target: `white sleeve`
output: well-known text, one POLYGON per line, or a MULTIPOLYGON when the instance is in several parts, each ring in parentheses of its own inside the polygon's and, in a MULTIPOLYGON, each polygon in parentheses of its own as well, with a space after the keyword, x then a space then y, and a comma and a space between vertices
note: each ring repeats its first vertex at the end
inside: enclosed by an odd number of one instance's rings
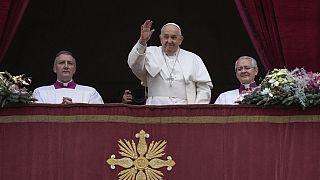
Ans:
POLYGON ((102 98, 99 93, 95 90, 94 91, 89 100, 89 104, 104 104, 104 102, 102 98))
POLYGON ((141 45, 138 41, 135 46, 134 46, 129 54, 128 59, 128 64, 132 71, 141 81, 145 81, 147 72, 145 67, 146 49, 148 47, 141 45))
POLYGON ((195 102, 197 104, 209 104, 211 100, 211 89, 208 82, 197 82, 196 85, 196 94, 197 92, 195 102))
POLYGON ((222 94, 220 94, 214 103, 215 104, 225 104, 223 101, 223 99, 222 94))
POLYGON ((44 101, 40 94, 40 92, 38 88, 36 88, 33 92, 33 97, 36 99, 38 100, 34 102, 38 103, 44 103, 44 101))

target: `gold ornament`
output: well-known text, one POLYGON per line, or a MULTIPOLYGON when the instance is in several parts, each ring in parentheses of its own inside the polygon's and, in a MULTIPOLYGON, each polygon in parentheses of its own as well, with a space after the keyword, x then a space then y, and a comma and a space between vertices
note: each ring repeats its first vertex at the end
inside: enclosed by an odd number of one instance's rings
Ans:
POLYGON ((139 142, 137 146, 133 140, 129 141, 125 139, 122 142, 121 138, 118 142, 118 145, 120 149, 119 154, 123 156, 122 158, 118 159, 115 158, 115 155, 112 155, 110 159, 107 160, 107 162, 114 170, 116 165, 126 168, 119 173, 119 180, 159 180, 163 178, 163 173, 157 169, 161 168, 166 166, 169 172, 175 164, 175 163, 169 155, 166 160, 158 159, 165 154, 164 150, 166 146, 166 141, 162 140, 156 142, 152 141, 148 148, 148 146, 146 142, 146 138, 149 138, 149 134, 147 134, 144 130, 140 130, 139 134, 136 134, 136 138, 139 138, 139 142))

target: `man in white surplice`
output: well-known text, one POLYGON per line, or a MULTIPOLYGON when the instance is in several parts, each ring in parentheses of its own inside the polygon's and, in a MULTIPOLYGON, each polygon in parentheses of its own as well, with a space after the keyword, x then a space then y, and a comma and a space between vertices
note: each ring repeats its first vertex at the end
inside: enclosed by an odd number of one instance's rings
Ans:
POLYGON ((235 70, 236 76, 240 83, 240 85, 238 89, 231 90, 221 93, 216 100, 214 104, 224 104, 235 105, 238 104, 234 102, 241 100, 242 100, 243 96, 253 91, 257 86, 256 81, 255 83, 255 78, 258 73, 258 69, 256 60, 253 58, 249 56, 240 56, 235 63, 235 70))
POLYGON ((153 46, 147 46, 147 43, 154 31, 151 27, 153 22, 147 19, 141 27, 140 38, 139 40, 132 49, 128 57, 128 63, 133 72, 141 81, 144 86, 148 87, 148 97, 146 101, 146 105, 159 105, 182 104, 210 104, 212 84, 210 76, 202 60, 198 55, 180 48, 183 38, 180 27, 174 23, 167 23, 162 28, 159 36, 161 43, 161 47, 153 46))
POLYGON ((103 100, 98 92, 94 88, 87 86, 77 84, 72 80, 73 76, 76 71, 76 61, 71 52, 67 51, 60 51, 56 56, 54 63, 53 70, 57 75, 57 81, 53 85, 38 87, 33 92, 33 96, 37 99, 37 103, 62 104, 80 103, 97 104, 104 104, 103 100))

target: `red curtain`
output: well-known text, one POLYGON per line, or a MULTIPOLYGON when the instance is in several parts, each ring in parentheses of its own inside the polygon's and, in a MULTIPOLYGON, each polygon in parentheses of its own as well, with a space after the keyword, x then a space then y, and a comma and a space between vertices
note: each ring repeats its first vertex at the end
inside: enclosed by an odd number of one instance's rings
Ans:
POLYGON ((119 154, 118 139, 133 141, 137 144, 138 140, 135 135, 143 128, 150 136, 145 140, 149 147, 152 141, 156 142, 162 140, 166 141, 165 155, 158 158, 165 159, 169 156, 177 163, 170 172, 164 167, 160 169, 164 174, 164 180, 293 180, 319 180, 320 174, 320 108, 316 107, 303 110, 298 107, 286 107, 262 108, 243 106, 191 105, 167 106, 142 106, 118 104, 94 105, 80 104, 64 105, 36 105, 3 107, 0 111, 0 180, 109 180, 118 179, 118 173, 125 169, 118 166, 113 171, 106 161, 113 153, 117 159, 123 157, 119 154))
POLYGON ((29 2, 29 0, 1 0, 0 3, 0 62, 1 62, 12 40, 17 29, 21 19, 29 2))
POLYGON ((241 17, 253 44, 262 63, 267 71, 276 68, 284 68, 293 69, 297 67, 303 67, 309 71, 320 71, 320 49, 320 28, 319 24, 320 20, 320 1, 316 0, 307 0, 303 1, 297 0, 284 0, 280 1, 268 0, 235 0, 239 13, 241 17))

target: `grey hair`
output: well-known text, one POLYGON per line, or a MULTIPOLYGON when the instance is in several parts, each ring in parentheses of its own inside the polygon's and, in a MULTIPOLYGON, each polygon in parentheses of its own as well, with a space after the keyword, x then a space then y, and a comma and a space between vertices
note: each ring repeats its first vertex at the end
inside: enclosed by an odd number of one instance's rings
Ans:
POLYGON ((179 31, 179 35, 182 35, 182 32, 180 26, 178 24, 170 22, 171 23, 167 23, 164 25, 163 26, 161 29, 161 33, 162 33, 165 27, 169 25, 175 26, 179 31))
POLYGON ((247 59, 251 60, 251 62, 252 66, 257 68, 257 63, 255 59, 249 56, 242 56, 238 58, 235 63, 235 72, 237 68, 238 61, 243 59, 247 59))
POLYGON ((73 54, 69 51, 64 50, 60 51, 56 54, 54 62, 55 65, 58 59, 58 55, 59 56, 63 54, 66 55, 70 55, 73 59, 75 63, 76 61, 76 60, 73 56, 73 54))

